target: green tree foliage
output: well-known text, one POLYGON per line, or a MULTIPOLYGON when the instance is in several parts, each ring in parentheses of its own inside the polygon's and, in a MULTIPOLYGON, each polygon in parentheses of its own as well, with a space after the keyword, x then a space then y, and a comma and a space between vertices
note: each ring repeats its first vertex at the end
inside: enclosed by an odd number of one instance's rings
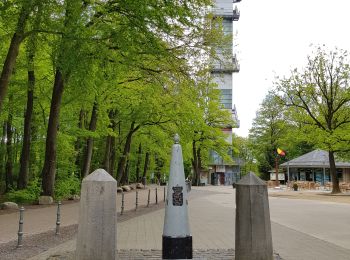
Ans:
POLYGON ((256 160, 253 154, 253 148, 255 148, 254 144, 252 143, 251 142, 249 138, 241 137, 234 134, 233 139, 233 154, 235 158, 238 158, 240 167, 240 172, 241 176, 243 176, 250 172, 253 172, 259 175, 261 175, 259 171, 258 165, 256 160))
POLYGON ((276 151, 278 147, 285 149, 285 144, 281 143, 281 141, 287 130, 286 124, 284 120, 282 107, 277 103, 272 92, 269 92, 263 101, 261 105, 259 110, 257 111, 256 118, 254 119, 252 128, 250 129, 249 138, 251 144, 254 144, 252 151, 254 156, 258 162, 259 171, 264 179, 269 179, 269 170, 273 169, 275 166, 276 151))
POLYGON ((308 57, 306 66, 300 71, 296 69, 291 72, 291 76, 287 78, 279 79, 276 84, 278 93, 279 103, 288 109, 288 117, 300 127, 299 133, 303 133, 304 140, 312 140, 319 148, 327 150, 329 154, 330 171, 332 178, 333 186, 332 193, 340 193, 339 182, 336 172, 334 154, 340 152, 349 150, 348 148, 350 140, 349 136, 350 118, 350 90, 349 86, 350 74, 350 69, 347 51, 337 49, 330 51, 324 48, 318 47, 312 55, 308 57))
POLYGON ((269 180, 269 171, 275 168, 275 160, 277 156, 276 148, 280 148, 286 151, 286 156, 279 157, 279 163, 289 160, 311 151, 314 146, 314 139, 305 139, 305 135, 298 134, 301 127, 299 123, 295 122, 288 117, 289 111, 284 106, 280 104, 279 100, 276 96, 275 92, 270 91, 262 102, 254 120, 252 128, 250 130, 248 143, 248 147, 250 147, 253 157, 257 160, 259 172, 264 179, 269 180))
POLYGON ((228 151, 219 127, 230 123, 229 115, 220 110, 218 93, 214 86, 209 85, 208 58, 216 52, 211 46, 217 46, 224 38, 219 26, 212 26, 220 20, 204 19, 206 9, 212 2, 199 0, 184 1, 87 1, 77 0, 55 1, 14 0, 0 2, 0 34, 2 41, 0 48, 0 60, 2 67, 0 87, 0 120, 2 127, 1 136, 0 181, 7 184, 9 190, 17 187, 24 190, 20 192, 10 190, 15 196, 30 200, 37 197, 37 184, 41 182, 41 194, 64 198, 78 192, 80 179, 97 167, 104 167, 120 182, 139 181, 141 177, 149 178, 149 172, 156 172, 160 179, 168 170, 170 149, 175 133, 180 133, 186 162, 192 159, 191 146, 194 139, 199 146, 203 166, 207 164, 208 150, 215 146, 218 151, 228 151))

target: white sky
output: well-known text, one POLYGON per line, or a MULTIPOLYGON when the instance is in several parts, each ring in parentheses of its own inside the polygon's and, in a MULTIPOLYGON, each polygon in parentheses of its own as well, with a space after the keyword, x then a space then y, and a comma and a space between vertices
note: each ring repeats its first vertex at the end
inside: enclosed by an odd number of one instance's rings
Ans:
POLYGON ((233 23, 233 31, 239 31, 233 43, 239 45, 233 48, 237 52, 241 71, 233 75, 233 102, 236 106, 240 123, 240 128, 233 131, 241 136, 247 136, 253 120, 261 102, 271 87, 275 76, 288 75, 290 70, 296 67, 303 67, 306 62, 306 57, 313 49, 310 45, 325 45, 331 48, 337 47, 350 50, 350 0, 344 0, 243 0, 237 5, 241 13, 240 20, 233 23))

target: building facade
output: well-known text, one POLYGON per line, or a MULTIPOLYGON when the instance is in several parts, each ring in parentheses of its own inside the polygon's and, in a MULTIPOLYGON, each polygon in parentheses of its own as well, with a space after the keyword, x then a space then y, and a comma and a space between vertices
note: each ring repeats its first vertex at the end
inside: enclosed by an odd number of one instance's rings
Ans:
MULTIPOLYGON (((318 183, 322 185, 328 182, 332 181, 330 171, 328 152, 323 150, 315 150, 294 159, 286 162, 279 166, 284 170, 285 179, 289 181, 310 181, 318 183)), ((336 166, 337 174, 340 182, 350 183, 350 162, 342 162, 336 160, 335 164, 336 166)))
MULTIPOLYGON (((229 35, 232 37, 232 41, 226 46, 222 46, 221 49, 216 50, 218 54, 218 59, 213 62, 213 67, 211 71, 213 83, 216 83, 221 93, 221 104, 223 109, 229 110, 235 123, 235 126, 228 126, 221 130, 226 134, 228 143, 232 144, 232 127, 239 127, 239 122, 236 108, 232 103, 232 73, 239 73, 240 67, 237 58, 233 51, 233 23, 239 20, 240 12, 235 4, 242 0, 216 0, 214 8, 212 10, 214 17, 221 17, 223 22, 223 30, 225 35, 229 35)), ((215 185, 230 185, 238 181, 240 177, 240 160, 233 158, 233 162, 227 162, 214 151, 210 151, 210 164, 208 173, 203 173, 201 180, 202 183, 209 183, 215 185)), ((229 152, 232 158, 232 151, 229 152)))

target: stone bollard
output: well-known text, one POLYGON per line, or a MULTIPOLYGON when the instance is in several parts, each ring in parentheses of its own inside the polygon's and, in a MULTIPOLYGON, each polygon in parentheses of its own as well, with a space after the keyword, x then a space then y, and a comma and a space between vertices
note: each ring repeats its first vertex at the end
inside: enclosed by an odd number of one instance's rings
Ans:
POLYGON ((163 192, 163 200, 165 203, 166 195, 166 188, 164 185, 163 192))
POLYGON ((61 222, 60 221, 61 215, 60 211, 61 201, 58 201, 57 206, 56 222, 56 230, 55 234, 58 235, 60 234, 60 226, 61 222))
POLYGON ((117 216, 116 200, 117 188, 117 181, 103 169, 98 169, 83 179, 82 184, 80 205, 79 214, 78 230, 76 250, 76 260, 93 260, 97 259, 104 260, 110 260, 117 259, 116 249, 117 250, 116 232, 117 216))
POLYGON ((25 210, 23 206, 22 206, 19 211, 20 212, 19 223, 18 235, 17 248, 18 248, 22 247, 23 233, 23 218, 24 210, 25 210))
POLYGON ((155 204, 158 204, 158 195, 157 188, 155 188, 155 204))
POLYGON ((191 182, 190 181, 186 181, 186 186, 187 192, 190 192, 191 190, 191 182))
POLYGON ((149 188, 148 193, 147 206, 148 207, 149 207, 150 201, 150 192, 151 192, 149 188))
POLYGON ((192 237, 190 232, 187 207, 188 203, 183 163, 182 150, 181 146, 179 143, 179 136, 175 135, 175 143, 172 148, 172 154, 169 179, 167 191, 167 197, 165 205, 165 213, 162 243, 162 259, 192 259, 193 252, 192 243, 192 237))
POLYGON ((136 199, 135 206, 135 210, 137 210, 138 206, 138 191, 136 191, 136 199))
POLYGON ((124 211, 124 201, 125 203, 124 198, 124 193, 122 190, 122 196, 121 207, 121 211, 120 215, 123 215, 124 211))
POLYGON ((267 189, 265 182, 258 178, 254 173, 250 172, 239 181, 236 185, 236 199, 235 250, 235 260, 248 260, 252 259, 257 260, 272 260, 273 258, 271 227, 267 189))

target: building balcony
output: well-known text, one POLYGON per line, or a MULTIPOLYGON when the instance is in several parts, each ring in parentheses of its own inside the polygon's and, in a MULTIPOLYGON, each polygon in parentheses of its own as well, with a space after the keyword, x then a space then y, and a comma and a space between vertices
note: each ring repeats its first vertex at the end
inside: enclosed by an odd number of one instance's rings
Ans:
POLYGON ((233 10, 221 8, 213 8, 212 10, 214 17, 221 17, 224 19, 232 20, 234 21, 238 21, 240 17, 240 12, 236 6, 233 10))
POLYGON ((239 128, 240 126, 240 120, 238 119, 237 110, 236 112, 236 108, 235 105, 233 109, 229 109, 230 113, 231 111, 231 116, 232 122, 229 124, 225 126, 224 125, 224 129, 226 129, 239 128))
POLYGON ((234 53, 233 60, 233 72, 238 73, 240 70, 240 65, 237 59, 236 53, 235 55, 234 53))
POLYGON ((233 15, 234 17, 233 10, 226 9, 222 8, 214 8, 210 11, 212 11, 214 17, 223 17, 221 18, 226 19, 233 20, 233 15))
POLYGON ((236 73, 240 71, 240 65, 238 62, 236 55, 235 54, 232 58, 232 60, 227 62, 219 60, 215 60, 213 64, 213 67, 211 71, 213 73, 236 73))
POLYGON ((225 66, 215 66, 211 71, 211 73, 233 73, 234 71, 235 70, 231 67, 225 66))
POLYGON ((232 118, 234 122, 235 125, 231 127, 234 128, 239 128, 240 126, 240 120, 238 119, 238 115, 235 104, 234 106, 231 113, 232 113, 232 118))
POLYGON ((232 151, 228 151, 228 155, 231 159, 231 161, 226 161, 219 155, 214 151, 212 149, 209 153, 209 161, 208 165, 215 166, 223 167, 226 166, 239 166, 244 164, 242 163, 244 163, 242 159, 235 157, 232 155, 232 151))
POLYGON ((233 11, 233 15, 232 20, 234 21, 238 21, 240 17, 240 12, 237 7, 237 5, 233 11))
MULTIPOLYGON (((212 150, 211 149, 209 156, 209 161, 208 165, 219 165, 224 166, 233 165, 234 162, 232 161, 225 161, 219 154, 212 150)), ((231 157, 231 155, 227 154, 231 157)))

